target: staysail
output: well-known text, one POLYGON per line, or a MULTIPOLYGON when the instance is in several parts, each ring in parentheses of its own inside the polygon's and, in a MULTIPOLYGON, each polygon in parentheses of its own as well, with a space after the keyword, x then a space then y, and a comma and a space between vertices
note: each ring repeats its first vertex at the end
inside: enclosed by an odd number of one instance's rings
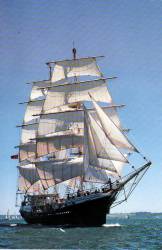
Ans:
POLYGON ((102 108, 100 107, 94 99, 92 99, 92 102, 94 106, 99 119, 105 132, 110 139, 113 144, 121 148, 125 148, 131 151, 136 151, 138 152, 136 148, 134 147, 132 143, 130 143, 126 137, 122 132, 114 123, 109 117, 110 116, 106 115, 102 108))

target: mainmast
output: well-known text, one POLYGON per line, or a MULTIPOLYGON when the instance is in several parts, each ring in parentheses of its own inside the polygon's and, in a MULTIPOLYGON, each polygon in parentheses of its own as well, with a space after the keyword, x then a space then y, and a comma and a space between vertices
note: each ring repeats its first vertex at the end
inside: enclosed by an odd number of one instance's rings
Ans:
MULTIPOLYGON (((83 173, 83 169, 82 167, 82 171, 80 179, 80 187, 82 191, 83 189, 83 180, 84 178, 83 173)), ((73 59, 76 60, 76 56, 77 52, 76 48, 74 46, 74 41, 73 43, 73 50, 72 48, 73 59)), ((81 108, 81 102, 78 102, 76 105, 77 108, 81 108)), ((74 82, 77 83, 77 76, 74 76, 74 82)), ((76 186, 76 181, 75 184, 76 186)), ((80 149, 79 150, 80 152, 80 149)))

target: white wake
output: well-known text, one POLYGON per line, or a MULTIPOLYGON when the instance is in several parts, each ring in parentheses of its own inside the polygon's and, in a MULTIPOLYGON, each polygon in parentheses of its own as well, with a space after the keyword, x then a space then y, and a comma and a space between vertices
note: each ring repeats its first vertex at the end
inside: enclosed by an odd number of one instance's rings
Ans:
POLYGON ((10 227, 14 227, 18 225, 17 224, 10 224, 10 227))
POLYGON ((101 226, 106 227, 120 227, 122 226, 118 223, 114 223, 116 224, 104 224, 101 226))

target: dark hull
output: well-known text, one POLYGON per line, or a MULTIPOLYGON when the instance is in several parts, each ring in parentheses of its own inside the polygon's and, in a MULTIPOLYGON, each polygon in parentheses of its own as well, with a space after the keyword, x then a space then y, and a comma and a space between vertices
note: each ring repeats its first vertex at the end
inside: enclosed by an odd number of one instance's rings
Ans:
POLYGON ((109 213, 110 207, 115 199, 116 191, 108 194, 97 194, 89 195, 89 197, 81 197, 67 202, 63 207, 56 209, 50 207, 45 211, 25 211, 21 206, 20 212, 25 221, 30 224, 41 224, 45 225, 64 226, 100 226, 106 223, 106 214, 109 213))

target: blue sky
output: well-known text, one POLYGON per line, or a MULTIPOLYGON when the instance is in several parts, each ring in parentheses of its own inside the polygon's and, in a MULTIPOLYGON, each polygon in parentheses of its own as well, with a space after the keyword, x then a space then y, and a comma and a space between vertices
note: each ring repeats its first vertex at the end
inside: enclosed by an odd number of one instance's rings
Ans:
POLYGON ((26 82, 48 78, 48 72, 45 61, 70 58, 73 39, 79 56, 83 57, 87 56, 104 55, 104 59, 100 61, 100 67, 106 76, 118 76, 118 80, 110 81, 109 88, 116 104, 126 104, 126 108, 120 114, 125 127, 131 128, 130 138, 154 164, 147 173, 128 202, 111 211, 114 212, 152 211, 157 212, 162 211, 162 13, 162 0, 136 0, 132 1, 126 0, 84 0, 42 0, 38 1, 30 0, 0 0, 0 53, 1 57, 0 64, 0 85, 1 115, 0 130, 1 134, 0 171, 0 213, 6 213, 8 208, 14 213, 17 171, 16 169, 17 161, 10 160, 10 156, 16 152, 14 146, 19 144, 19 131, 15 126, 21 123, 25 106, 17 104, 28 99, 30 87, 26 82))

